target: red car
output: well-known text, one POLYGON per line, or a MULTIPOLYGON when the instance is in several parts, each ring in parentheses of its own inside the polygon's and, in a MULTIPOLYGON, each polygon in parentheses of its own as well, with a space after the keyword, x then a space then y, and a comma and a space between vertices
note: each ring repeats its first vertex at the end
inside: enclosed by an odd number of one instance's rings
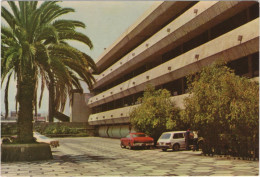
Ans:
POLYGON ((150 147, 154 146, 154 139, 150 137, 149 137, 143 133, 131 133, 125 137, 120 139, 121 143, 121 148, 126 148, 128 145, 129 149, 133 149, 135 147, 146 147, 150 148, 150 147))

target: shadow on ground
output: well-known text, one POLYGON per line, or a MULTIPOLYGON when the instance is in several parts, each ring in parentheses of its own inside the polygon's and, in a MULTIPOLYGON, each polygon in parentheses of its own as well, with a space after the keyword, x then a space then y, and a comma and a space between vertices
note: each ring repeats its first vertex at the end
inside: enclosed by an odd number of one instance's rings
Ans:
POLYGON ((96 162, 116 160, 115 158, 110 158, 102 156, 96 156, 85 154, 81 154, 83 155, 65 155, 61 156, 57 155, 53 155, 53 159, 55 160, 59 160, 61 164, 62 163, 67 163, 65 162, 76 163, 74 164, 81 162, 87 162, 91 163, 92 162, 96 162))

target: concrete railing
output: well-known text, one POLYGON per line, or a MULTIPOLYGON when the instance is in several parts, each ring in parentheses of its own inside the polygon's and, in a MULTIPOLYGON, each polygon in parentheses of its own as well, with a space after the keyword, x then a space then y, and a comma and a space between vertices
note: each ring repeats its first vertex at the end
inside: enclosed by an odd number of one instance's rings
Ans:
MULTIPOLYGON (((136 105, 121 108, 112 110, 110 111, 102 112, 90 115, 89 119, 88 121, 90 125, 99 125, 116 124, 129 123, 129 115, 132 110, 140 105, 140 104, 136 105)), ((183 101, 183 99, 189 95, 190 94, 185 94, 176 96, 170 98, 175 104, 176 106, 181 108, 182 109, 184 108, 183 101)))
POLYGON ((135 69, 150 58, 161 54, 166 52, 179 45, 189 40, 197 35, 204 30, 209 29, 214 25, 219 23, 221 18, 221 21, 230 17, 235 13, 242 10, 246 8, 254 2, 228 1, 229 2, 221 1, 201 1, 193 6, 155 34, 133 50, 127 54, 122 58, 99 75, 97 79, 97 83, 94 84, 94 88, 97 88, 116 78, 125 73, 135 69))
POLYGON ((256 19, 229 32, 215 39, 204 44, 170 60, 150 70, 116 86, 89 99, 88 106, 92 107, 96 106, 137 93, 144 90, 147 84, 151 84, 155 86, 161 85, 168 82, 187 76, 189 74, 199 71, 203 67, 208 65, 218 60, 222 60, 227 62, 232 61, 259 51, 259 18, 256 19), (241 41, 239 40, 241 35, 242 37, 241 41))

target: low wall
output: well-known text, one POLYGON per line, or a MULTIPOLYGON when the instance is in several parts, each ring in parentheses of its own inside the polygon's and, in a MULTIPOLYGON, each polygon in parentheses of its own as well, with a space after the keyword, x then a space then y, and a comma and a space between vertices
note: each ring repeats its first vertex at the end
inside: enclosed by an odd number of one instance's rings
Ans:
MULTIPOLYGON (((87 134, 89 136, 94 136, 95 134, 95 127, 90 125, 86 122, 51 122, 53 123, 47 122, 37 122, 33 124, 33 127, 34 131, 38 131, 38 132, 42 133, 47 129, 51 127, 65 127, 68 129, 73 129, 78 131, 79 132, 87 134)), ((6 123, 1 123, 1 136, 5 136, 16 135, 17 133, 17 123, 15 122, 10 122, 6 123)), ((69 134, 66 135, 69 136, 69 134)))
POLYGON ((125 137, 130 133, 137 132, 133 129, 129 127, 131 126, 129 124, 127 125, 119 125, 105 126, 101 126, 97 128, 98 134, 98 136, 102 137, 117 138, 121 138, 125 137))
POLYGON ((23 161, 46 160, 54 159, 53 158, 51 150, 50 145, 49 145, 45 143, 33 143, 31 144, 2 144, 1 147, 1 161, 4 162, 23 161))

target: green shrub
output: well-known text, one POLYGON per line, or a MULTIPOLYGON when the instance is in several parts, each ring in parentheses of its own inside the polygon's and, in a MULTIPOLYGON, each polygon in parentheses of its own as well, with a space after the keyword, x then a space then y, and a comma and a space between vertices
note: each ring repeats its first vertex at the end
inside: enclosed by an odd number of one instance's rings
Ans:
POLYGON ((143 96, 137 100, 142 104, 134 109, 130 112, 130 121, 132 126, 137 130, 145 133, 152 137, 157 141, 162 133, 168 130, 179 129, 180 124, 179 115, 179 110, 170 99, 170 93, 168 90, 164 89, 155 90, 153 87, 149 86, 145 91, 143 96))
POLYGON ((205 146, 204 151, 208 153, 228 153, 239 156, 251 156, 253 151, 253 156, 256 156, 258 151, 259 135, 259 88, 258 83, 254 82, 242 77, 236 76, 232 70, 225 66, 217 64, 209 67, 205 67, 202 71, 193 77, 189 77, 190 84, 189 88, 192 94, 187 98, 185 100, 185 110, 182 111, 181 116, 184 122, 190 124, 191 128, 195 130, 199 130, 200 135, 204 137, 205 141, 205 146))
POLYGON ((55 128, 54 126, 48 126, 43 132, 43 134, 53 134, 53 132, 55 128))

